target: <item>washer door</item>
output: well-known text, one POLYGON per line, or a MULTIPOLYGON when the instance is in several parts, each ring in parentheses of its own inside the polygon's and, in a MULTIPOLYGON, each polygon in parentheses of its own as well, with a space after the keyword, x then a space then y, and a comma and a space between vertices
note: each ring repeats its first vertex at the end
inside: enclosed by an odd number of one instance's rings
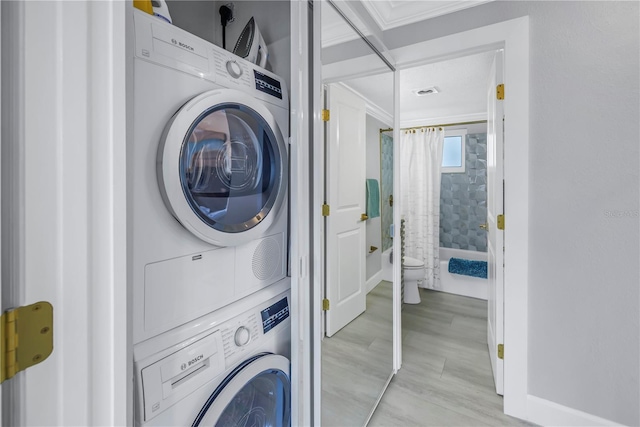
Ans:
POLYGON ((283 356, 266 353, 262 353, 251 358, 239 365, 216 389, 211 395, 194 421, 191 427, 206 426, 218 426, 222 427, 239 426, 260 426, 286 427, 290 425, 290 393, 289 360, 283 356))
POLYGON ((286 199, 288 157, 282 134, 272 114, 263 103, 241 92, 230 89, 224 89, 204 93, 187 102, 172 118, 166 127, 159 146, 157 171, 160 187, 165 203, 179 222, 196 236, 209 243, 220 246, 233 246, 248 242, 264 235, 275 220, 286 199))

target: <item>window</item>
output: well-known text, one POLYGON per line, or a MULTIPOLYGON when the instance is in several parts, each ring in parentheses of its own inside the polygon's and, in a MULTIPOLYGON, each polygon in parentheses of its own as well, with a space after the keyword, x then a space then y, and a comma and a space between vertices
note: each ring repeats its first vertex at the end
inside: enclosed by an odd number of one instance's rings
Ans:
POLYGON ((466 130, 453 130, 451 131, 446 131, 445 134, 443 148, 442 168, 441 173, 465 173, 465 150, 466 130))

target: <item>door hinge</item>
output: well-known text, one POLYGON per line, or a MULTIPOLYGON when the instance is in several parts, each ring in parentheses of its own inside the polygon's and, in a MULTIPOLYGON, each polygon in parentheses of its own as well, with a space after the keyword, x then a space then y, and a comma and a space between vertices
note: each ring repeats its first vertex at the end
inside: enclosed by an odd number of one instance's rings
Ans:
POLYGON ((31 305, 8 310, 0 316, 0 324, 2 338, 0 342, 0 383, 15 376, 18 372, 22 371, 45 360, 53 352, 53 306, 47 302, 39 302, 31 305))
POLYGON ((330 120, 330 110, 324 109, 323 108, 321 115, 322 121, 326 121, 325 122, 330 120))
POLYGON ((322 207, 322 216, 326 216, 325 217, 330 215, 330 206, 327 204, 323 204, 322 207))
POLYGON ((497 217, 497 228, 501 230, 504 230, 505 228, 505 218, 503 214, 499 214, 497 217))
POLYGON ((504 93, 505 89, 504 84, 499 84, 496 89, 497 99, 500 100, 504 100, 505 93, 504 95, 504 93))
POLYGON ((504 359, 504 344, 498 344, 497 348, 498 358, 500 359, 504 359))
POLYGON ((327 298, 323 299, 322 304, 323 311, 328 311, 330 308, 330 303, 329 299, 325 299, 327 298))

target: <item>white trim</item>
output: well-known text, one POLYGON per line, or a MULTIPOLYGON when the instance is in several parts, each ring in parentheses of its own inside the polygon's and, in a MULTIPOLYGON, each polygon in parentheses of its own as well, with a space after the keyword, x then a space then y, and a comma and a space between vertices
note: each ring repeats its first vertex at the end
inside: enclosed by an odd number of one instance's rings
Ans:
POLYGON ((324 334, 323 327, 323 320, 322 301, 324 289, 324 232, 324 218, 321 213, 321 207, 324 202, 325 162, 324 125, 320 119, 323 106, 323 94, 321 52, 321 33, 322 23, 321 14, 322 8, 329 7, 324 1, 313 1, 313 32, 312 36, 313 48, 313 56, 311 64, 313 77, 309 94, 312 98, 313 134, 313 182, 312 210, 311 214, 313 223, 313 277, 312 294, 309 299, 310 312, 312 312, 311 336, 312 348, 312 362, 313 368, 311 380, 312 406, 312 417, 308 425, 321 426, 322 384, 321 366, 322 362, 321 346, 324 334))
POLYGON ((578 410, 549 401, 532 395, 527 395, 527 401, 528 421, 543 426, 559 426, 572 427, 595 426, 600 427, 621 426, 621 424, 578 410))
POLYGON ((393 115, 384 110, 383 108, 373 102, 363 94, 356 90, 346 83, 342 82, 336 84, 340 86, 354 94, 365 101, 366 110, 366 114, 367 114, 381 121, 386 125, 391 127, 393 124, 393 115))
POLYGON ((310 425, 312 414, 312 370, 313 348, 309 333, 313 318, 310 305, 312 301, 310 293, 311 288, 310 265, 313 261, 310 253, 311 243, 310 239, 311 227, 309 164, 311 144, 307 143, 310 135, 311 117, 309 109, 310 63, 308 44, 309 40, 309 4, 305 2, 290 2, 291 50, 291 68, 290 115, 291 119, 290 156, 290 216, 291 313, 291 372, 292 384, 291 425, 310 425))
POLYGON ((382 277, 383 275, 383 271, 382 269, 377 272, 369 279, 366 282, 366 292, 368 293, 372 291, 383 279, 382 277))
POLYGON ((444 124, 477 121, 486 121, 487 117, 486 111, 483 112, 453 116, 449 116, 425 119, 421 119, 405 120, 400 123, 402 128, 425 126, 430 126, 444 124))
POLYGON ((505 107, 507 118, 505 125, 505 146, 514 148, 505 148, 505 213, 508 217, 508 231, 505 235, 505 245, 509 260, 505 267, 505 302, 504 313, 505 319, 504 336, 506 352, 509 362, 504 364, 504 413, 527 420, 528 362, 528 299, 529 184, 529 17, 515 19, 395 49, 391 53, 396 60, 396 68, 403 69, 499 48, 505 48, 505 84, 506 88, 505 107))
MULTIPOLYGON (((402 365, 402 318, 401 314, 402 306, 402 295, 401 272, 402 259, 401 248, 401 239, 397 238, 393 240, 393 263, 392 267, 393 277, 393 365, 394 373, 398 372, 402 365)), ((394 141, 400 141, 400 72, 396 70, 394 74, 394 116, 393 137, 394 141)), ((400 164, 400 144, 394 142, 393 147, 393 194, 398 195, 396 200, 401 200, 402 188, 400 164)), ((393 224, 399 235, 401 214, 401 208, 400 203, 394 203, 393 210, 393 224)))
MULTIPOLYGON (((88 101, 91 109, 89 139, 92 143, 89 176, 92 197, 89 201, 90 226, 87 238, 91 243, 90 282, 93 289, 89 313, 91 328, 91 355, 92 359, 90 375, 93 385, 90 401, 91 424, 120 425, 130 423, 133 417, 132 363, 132 343, 127 332, 132 318, 128 305, 127 266, 127 185, 126 164, 127 142, 127 89, 128 65, 126 31, 126 15, 132 11, 124 2, 91 3, 88 30, 90 68, 88 101)), ((67 344, 76 337, 69 336, 67 344)))

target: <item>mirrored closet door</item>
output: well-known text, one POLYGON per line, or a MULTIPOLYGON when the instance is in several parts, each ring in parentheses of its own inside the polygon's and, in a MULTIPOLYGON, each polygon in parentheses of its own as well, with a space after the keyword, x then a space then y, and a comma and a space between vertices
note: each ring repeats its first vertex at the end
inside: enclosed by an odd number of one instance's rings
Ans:
POLYGON ((324 270, 321 357, 321 422, 323 426, 365 426, 393 374, 393 278, 390 260, 391 242, 388 222, 392 221, 391 196, 383 191, 392 187, 392 159, 385 159, 381 142, 385 130, 393 126, 394 75, 392 70, 372 49, 372 40, 364 41, 366 32, 351 12, 344 5, 320 1, 322 26, 321 66, 325 115, 324 134, 324 198, 325 202, 324 233, 324 270))

